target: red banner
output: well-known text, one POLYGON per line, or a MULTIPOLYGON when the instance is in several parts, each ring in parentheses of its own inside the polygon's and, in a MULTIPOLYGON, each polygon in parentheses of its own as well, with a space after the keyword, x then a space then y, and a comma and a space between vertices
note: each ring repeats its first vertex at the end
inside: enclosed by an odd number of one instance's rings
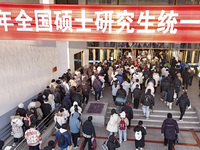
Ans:
POLYGON ((156 42, 179 43, 200 43, 200 5, 181 5, 176 6, 164 5, 113 5, 57 5, 27 4, 5 3, 0 3, 0 29, 1 33, 0 40, 56 40, 79 41, 99 41, 122 42, 156 42))

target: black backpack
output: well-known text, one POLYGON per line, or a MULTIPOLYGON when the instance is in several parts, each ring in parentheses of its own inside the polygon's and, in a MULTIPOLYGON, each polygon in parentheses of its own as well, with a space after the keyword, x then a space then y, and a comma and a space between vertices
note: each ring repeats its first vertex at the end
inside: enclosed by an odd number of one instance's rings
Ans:
POLYGON ((58 137, 58 144, 62 146, 65 145, 66 140, 64 134, 60 133, 62 134, 58 137))

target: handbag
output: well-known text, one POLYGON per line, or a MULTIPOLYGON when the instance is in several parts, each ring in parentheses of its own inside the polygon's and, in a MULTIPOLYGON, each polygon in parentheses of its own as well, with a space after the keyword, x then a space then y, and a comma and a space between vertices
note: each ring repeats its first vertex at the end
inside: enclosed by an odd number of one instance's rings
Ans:
POLYGON ((95 138, 92 138, 91 141, 92 145, 91 143, 91 150, 95 150, 97 146, 97 143, 95 138))
POLYGON ((178 134, 175 134, 175 136, 174 145, 178 144, 179 140, 178 134))

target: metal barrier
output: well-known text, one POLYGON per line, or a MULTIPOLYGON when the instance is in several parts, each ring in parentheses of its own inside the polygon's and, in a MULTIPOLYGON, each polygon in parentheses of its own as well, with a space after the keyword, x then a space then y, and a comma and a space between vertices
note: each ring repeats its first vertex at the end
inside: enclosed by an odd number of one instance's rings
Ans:
MULTIPOLYGON (((40 130, 41 135, 51 123, 54 122, 55 108, 52 112, 39 123, 36 128, 39 132, 40 130)), ((14 149, 15 150, 20 150, 27 149, 28 146, 26 142, 26 141, 25 137, 14 149)))
POLYGON ((9 122, 5 127, 0 130, 0 139, 4 141, 9 138, 11 134, 11 129, 12 131, 11 126, 11 125, 9 122))

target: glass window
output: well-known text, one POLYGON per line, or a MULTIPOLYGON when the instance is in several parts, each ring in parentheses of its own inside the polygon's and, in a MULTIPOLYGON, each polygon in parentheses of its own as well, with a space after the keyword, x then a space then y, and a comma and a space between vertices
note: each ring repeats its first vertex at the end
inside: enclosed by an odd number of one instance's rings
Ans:
POLYGON ((115 47, 115 42, 110 42, 110 47, 115 47))
POLYGON ((138 4, 141 5, 155 5, 156 4, 155 0, 138 0, 138 4))
POLYGON ((107 49, 103 49, 103 60, 107 60, 107 49))
POLYGON ((109 56, 111 59, 111 56, 114 60, 114 49, 110 49, 109 52, 109 56))
POLYGON ((172 43, 172 48, 176 49, 180 49, 180 45, 182 44, 179 43, 172 43))
POLYGON ((199 51, 195 51, 195 52, 194 62, 192 63, 199 63, 199 51))
POLYGON ((192 52, 194 51, 188 51, 187 56, 187 62, 190 63, 191 63, 192 59, 192 52))
POLYGON ((177 0, 177 5, 192 5, 194 3, 192 1, 194 0, 177 0))
POLYGON ((117 0, 101 0, 101 4, 110 4, 117 5, 117 0))
POLYGON ((156 5, 173 5, 173 0, 156 0, 156 5))
POLYGON ((76 70, 81 67, 81 61, 82 63, 81 56, 82 52, 78 52, 80 53, 74 54, 74 62, 75 70, 76 70))
POLYGON ((87 4, 101 4, 101 0, 87 0, 87 4))
POLYGON ((93 49, 89 49, 89 61, 93 61, 93 49))
POLYGON ((100 60, 100 50, 99 49, 95 49, 95 53, 96 57, 95 60, 100 60))
POLYGON ((137 0, 119 0, 119 4, 122 5, 136 5, 137 4, 137 0))

